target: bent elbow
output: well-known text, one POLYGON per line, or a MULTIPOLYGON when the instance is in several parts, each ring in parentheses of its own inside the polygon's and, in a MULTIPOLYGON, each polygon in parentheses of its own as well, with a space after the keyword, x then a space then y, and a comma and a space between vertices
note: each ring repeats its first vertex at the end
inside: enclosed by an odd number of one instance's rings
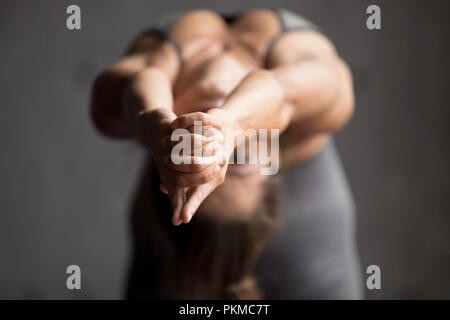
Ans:
POLYGON ((130 133, 128 129, 122 121, 120 92, 117 88, 111 87, 110 75, 105 71, 98 75, 94 81, 92 87, 90 105, 90 112, 89 113, 90 119, 95 128, 102 134, 108 137, 115 138, 121 138, 130 137, 130 133))

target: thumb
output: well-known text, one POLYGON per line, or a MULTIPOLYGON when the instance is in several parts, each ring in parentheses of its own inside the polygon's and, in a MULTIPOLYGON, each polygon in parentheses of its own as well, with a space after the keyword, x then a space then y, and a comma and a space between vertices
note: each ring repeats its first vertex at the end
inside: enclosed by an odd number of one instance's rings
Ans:
POLYGON ((172 223, 177 226, 181 224, 184 221, 180 219, 181 212, 185 201, 186 195, 184 188, 178 187, 177 187, 173 190, 169 190, 168 194, 172 205, 172 223))
POLYGON ((180 214, 180 220, 185 223, 189 223, 195 213, 204 200, 213 192, 216 187, 216 183, 213 181, 209 183, 196 186, 190 188, 186 195, 186 200, 180 214))

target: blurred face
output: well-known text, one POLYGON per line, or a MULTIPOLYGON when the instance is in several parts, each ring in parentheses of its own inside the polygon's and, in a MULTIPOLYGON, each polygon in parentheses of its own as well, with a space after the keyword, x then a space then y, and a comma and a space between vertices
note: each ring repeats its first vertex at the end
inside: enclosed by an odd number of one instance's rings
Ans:
MULTIPOLYGON (((203 202, 198 211, 198 215, 213 215, 217 218, 227 220, 236 220, 245 221, 252 218, 264 201, 266 189, 265 184, 269 176, 260 174, 258 166, 244 165, 237 165, 242 167, 241 168, 228 171, 224 183, 220 186, 203 202)), ((229 168, 231 167, 236 165, 230 165, 229 168)))

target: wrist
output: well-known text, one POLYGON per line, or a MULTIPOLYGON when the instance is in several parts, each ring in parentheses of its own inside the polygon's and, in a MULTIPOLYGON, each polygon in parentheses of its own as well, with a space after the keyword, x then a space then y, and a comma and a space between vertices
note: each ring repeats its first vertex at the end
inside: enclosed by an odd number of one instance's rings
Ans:
POLYGON ((221 121, 224 125, 225 134, 228 140, 232 144, 230 152, 235 148, 239 137, 245 129, 242 125, 238 115, 237 115, 232 111, 225 109, 215 108, 208 111, 208 114, 215 117, 221 121))
POLYGON ((162 108, 158 108, 160 109, 145 110, 138 112, 136 118, 136 130, 139 137, 150 146, 152 150, 156 151, 155 149, 159 144, 159 142, 164 134, 168 134, 169 132, 168 128, 169 128, 171 122, 176 118, 175 114, 168 109, 162 108))

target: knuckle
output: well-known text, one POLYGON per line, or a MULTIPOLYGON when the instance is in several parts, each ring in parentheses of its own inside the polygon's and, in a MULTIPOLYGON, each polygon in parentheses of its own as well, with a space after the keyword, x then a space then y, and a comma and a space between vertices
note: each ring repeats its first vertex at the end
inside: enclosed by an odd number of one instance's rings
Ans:
POLYGON ((203 122, 202 123, 203 125, 206 121, 207 123, 207 118, 205 113, 201 112, 196 112, 196 117, 195 115, 196 120, 203 122))

